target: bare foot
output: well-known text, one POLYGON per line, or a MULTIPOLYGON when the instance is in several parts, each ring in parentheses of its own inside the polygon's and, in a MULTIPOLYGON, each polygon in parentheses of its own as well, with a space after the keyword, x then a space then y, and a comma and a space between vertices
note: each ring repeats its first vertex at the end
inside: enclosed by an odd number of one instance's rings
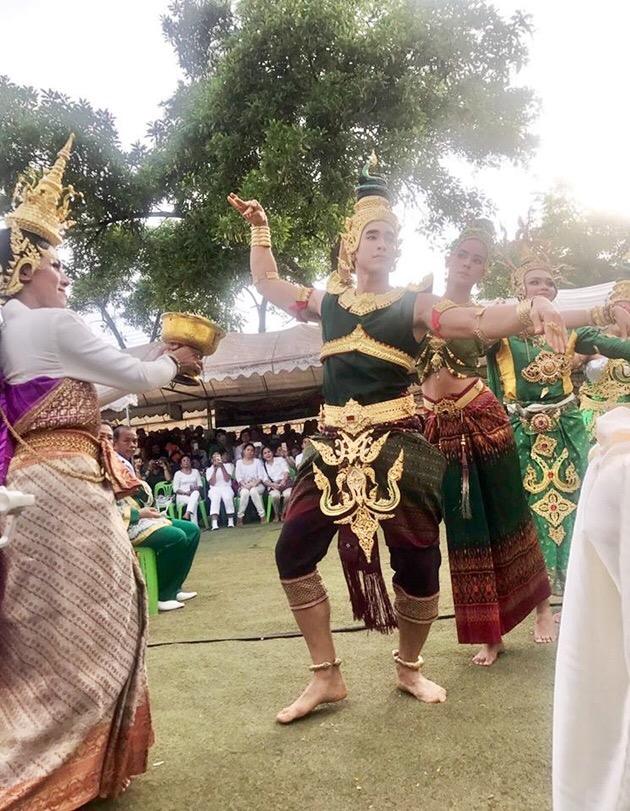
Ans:
POLYGON ((445 689, 428 679, 418 670, 414 670, 397 665, 397 685, 398 689, 411 695, 423 702, 428 703, 442 703, 446 701, 447 694, 445 689))
POLYGON ((319 704, 339 702, 347 697, 347 689, 345 683, 338 667, 334 667, 327 670, 316 672, 302 694, 290 705, 281 710, 276 716, 276 720, 282 724, 288 724, 311 713, 319 704))
POLYGON ((502 642, 498 643, 490 644, 483 644, 478 653, 473 657, 472 662, 476 665, 484 667, 489 667, 494 664, 498 657, 505 652, 505 648, 502 642))
POLYGON ((556 624, 550 606, 547 605, 545 609, 537 610, 534 627, 534 639, 537 644, 546 644, 553 643, 556 639, 556 624))

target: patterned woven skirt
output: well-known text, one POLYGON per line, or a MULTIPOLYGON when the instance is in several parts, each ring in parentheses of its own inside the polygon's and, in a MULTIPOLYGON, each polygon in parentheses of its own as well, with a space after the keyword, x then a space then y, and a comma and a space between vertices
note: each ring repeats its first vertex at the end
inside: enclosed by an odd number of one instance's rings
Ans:
POLYGON ((524 491, 512 429, 501 404, 489 390, 484 387, 475 398, 460 410, 454 405, 460 395, 436 402, 425 398, 425 402, 432 410, 425 415, 425 437, 444 453, 448 461, 443 488, 443 502, 458 640, 462 643, 497 643, 551 593, 543 558, 524 491))
MULTIPOLYGON (((125 788, 129 777, 144 771, 152 735, 144 661, 146 637, 145 592, 135 558, 111 491, 100 484, 68 477, 41 463, 18 466, 14 462, 9 474, 8 486, 36 495, 36 504, 18 516, 10 543, 0 553, 0 808, 15 811, 70 811, 99 796, 115 796, 125 788)), ((95 460, 83 455, 65 456, 63 464, 78 473, 96 476, 100 468, 95 460)))

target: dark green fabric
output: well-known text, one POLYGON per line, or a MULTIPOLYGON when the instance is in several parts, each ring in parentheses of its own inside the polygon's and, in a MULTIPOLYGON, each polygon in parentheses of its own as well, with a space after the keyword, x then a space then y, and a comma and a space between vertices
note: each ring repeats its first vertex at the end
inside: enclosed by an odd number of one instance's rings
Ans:
POLYGON ((623 339, 608 335, 593 327, 582 327, 577 329, 576 351, 581 354, 589 355, 592 354, 599 354, 611 358, 621 358, 625 360, 630 360, 630 340, 623 339))
POLYGON ((175 600, 178 592, 182 590, 182 586, 190 570, 200 540, 200 529, 190 521, 182 521, 174 519, 171 526, 158 529, 136 547, 152 548, 156 553, 158 580, 158 597, 160 601, 175 600))
POLYGON ((422 383, 437 368, 433 364, 436 355, 440 358, 442 366, 458 377, 467 378, 479 377, 481 373, 478 359, 485 353, 485 348, 478 339, 472 338, 449 339, 447 343, 437 339, 431 333, 427 333, 420 343, 417 365, 418 375, 422 383))
MULTIPOLYGON (((342 406, 352 398, 365 405, 396 398, 404 394, 412 381, 412 377, 402 366, 368 356, 356 351, 325 358, 323 365, 323 391, 325 403, 342 406)), ((416 357, 419 346, 413 335, 413 314, 417 293, 407 290, 400 299, 389 306, 359 317, 339 305, 337 295, 326 293, 322 302, 322 333, 324 342, 350 335, 360 323, 371 338, 416 357)))
POLYGON ((139 511, 136 507, 131 507, 130 515, 130 519, 129 523, 131 524, 135 524, 139 522, 140 516, 139 511))

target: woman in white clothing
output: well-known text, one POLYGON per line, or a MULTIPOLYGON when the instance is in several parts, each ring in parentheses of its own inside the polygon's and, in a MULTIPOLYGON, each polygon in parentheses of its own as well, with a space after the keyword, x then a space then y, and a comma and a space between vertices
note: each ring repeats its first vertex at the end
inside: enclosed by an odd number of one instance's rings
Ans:
POLYGON ((240 500, 237 518, 237 525, 242 526, 245 513, 250 497, 262 522, 264 522, 264 507, 262 498, 265 488, 263 482, 265 475, 261 460, 255 458, 255 446, 250 442, 244 445, 242 449, 242 458, 237 461, 236 466, 235 477, 239 485, 239 494, 240 500))
POLYGON ((286 459, 281 456, 275 456, 271 448, 265 447, 262 452, 262 463, 264 471, 264 477, 263 481, 272 503, 275 519, 277 521, 281 520, 281 509, 280 511, 281 499, 287 505, 291 492, 290 469, 286 459))
POLYGON ((201 493, 202 485, 201 475, 197 469, 192 468, 191 458, 188 456, 183 456, 180 461, 180 469, 175 474, 173 480, 173 490, 176 496, 176 501, 177 505, 185 505, 186 511, 184 515, 184 520, 189 520, 196 525, 198 525, 198 519, 197 510, 201 493))
POLYGON ((232 487, 232 480, 234 476, 234 465, 227 461, 227 455, 225 455, 225 461, 219 452, 214 452, 211 459, 212 464, 206 471, 206 477, 209 487, 209 493, 212 530, 217 530, 221 503, 223 501, 228 520, 228 527, 234 527, 234 493, 232 487))

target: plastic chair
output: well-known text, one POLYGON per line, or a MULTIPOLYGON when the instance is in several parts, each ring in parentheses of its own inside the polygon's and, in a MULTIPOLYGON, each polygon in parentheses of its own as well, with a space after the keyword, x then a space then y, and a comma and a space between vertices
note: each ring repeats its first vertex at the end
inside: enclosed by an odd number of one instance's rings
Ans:
POLYGON ((270 497, 268 492, 266 492, 266 501, 267 499, 265 517, 267 523, 270 523, 271 516, 273 511, 272 503, 272 499, 270 497))
POLYGON ((156 553, 153 549, 146 547, 136 547, 134 550, 146 584, 148 599, 148 611, 150 616, 158 614, 158 586, 157 563, 156 553))
MULTIPOLYGON (((210 528, 207 511, 206 505, 205 498, 200 497, 198 504, 198 512, 201 516, 201 519, 206 530, 210 528)), ((180 521, 185 511, 186 505, 180 503, 177 507, 177 516, 180 521)))
POLYGON ((157 483, 154 487, 154 497, 157 501, 158 496, 165 496, 173 499, 167 508, 166 513, 170 519, 175 519, 175 507, 172 483, 170 482, 163 481, 157 483))

